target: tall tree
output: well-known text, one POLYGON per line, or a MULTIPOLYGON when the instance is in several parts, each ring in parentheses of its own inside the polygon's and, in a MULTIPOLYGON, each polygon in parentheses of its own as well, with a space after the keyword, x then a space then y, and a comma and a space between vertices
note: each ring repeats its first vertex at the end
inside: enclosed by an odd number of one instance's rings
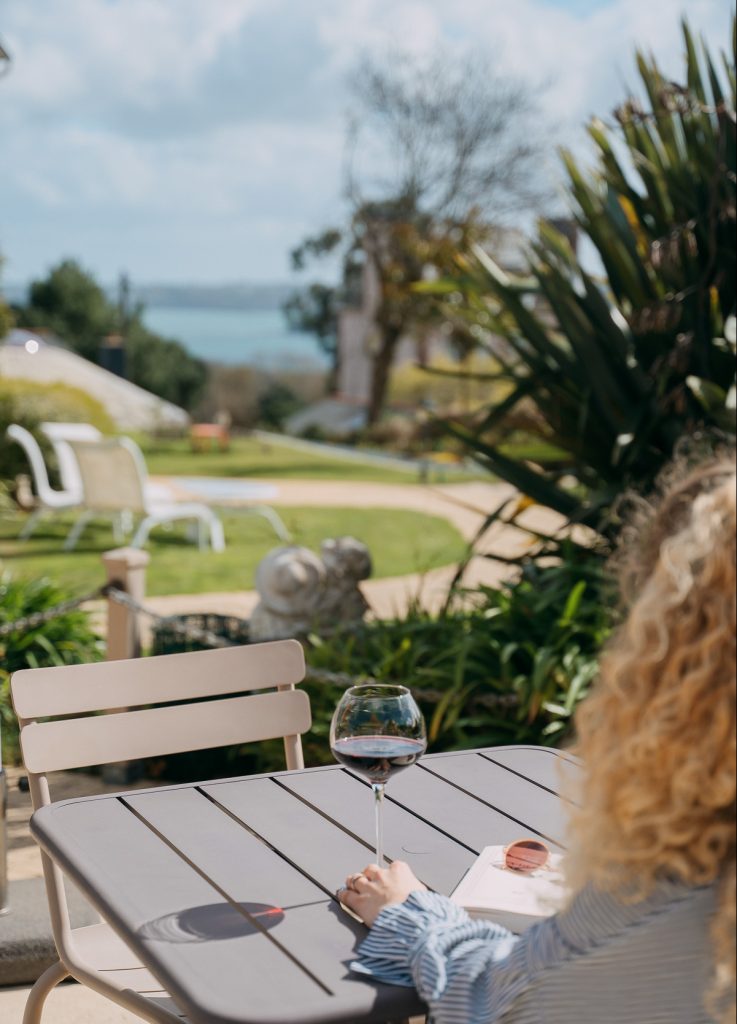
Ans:
MULTIPOLYGON (((346 302, 348 283, 351 279, 352 252, 343 253, 340 287, 314 281, 304 289, 294 292, 284 303, 283 309, 291 328, 314 334, 319 346, 332 362, 328 385, 328 392, 333 393, 337 387, 340 371, 340 353, 338 333, 339 309, 346 302)), ((342 246, 343 234, 337 229, 328 229, 319 235, 307 238, 291 252, 291 261, 294 269, 301 272, 311 260, 326 257, 342 246)))
POLYGON ((90 274, 81 267, 74 259, 65 259, 52 269, 46 278, 32 282, 27 306, 18 310, 19 325, 34 329, 47 328, 72 347, 77 353, 92 361, 97 361, 99 348, 102 338, 113 332, 116 323, 115 310, 102 289, 90 274))
POLYGON ((376 311, 368 421, 374 423, 384 408, 391 367, 402 336, 427 329, 430 307, 414 290, 431 266, 441 265, 450 242, 479 236, 492 224, 500 225, 512 212, 539 207, 542 197, 536 183, 542 141, 532 122, 533 102, 530 93, 520 85, 495 73, 488 60, 478 57, 453 60, 441 53, 423 61, 400 52, 381 60, 364 60, 353 77, 354 115, 349 126, 346 189, 348 208, 344 225, 307 240, 294 252, 298 269, 310 259, 341 251, 344 280, 331 292, 308 293, 292 302, 293 321, 306 329, 328 334, 337 350, 337 308, 355 288, 356 269, 369 260, 377 277, 379 297, 376 311))

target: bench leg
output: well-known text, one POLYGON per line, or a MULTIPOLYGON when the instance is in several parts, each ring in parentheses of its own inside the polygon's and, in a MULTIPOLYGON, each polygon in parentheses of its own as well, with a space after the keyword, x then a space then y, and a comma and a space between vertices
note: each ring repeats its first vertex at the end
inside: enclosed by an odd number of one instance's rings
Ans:
POLYGON ((46 998, 53 989, 68 976, 68 972, 61 962, 57 962, 45 971, 38 979, 31 990, 24 1012, 22 1024, 41 1024, 41 1016, 46 998))

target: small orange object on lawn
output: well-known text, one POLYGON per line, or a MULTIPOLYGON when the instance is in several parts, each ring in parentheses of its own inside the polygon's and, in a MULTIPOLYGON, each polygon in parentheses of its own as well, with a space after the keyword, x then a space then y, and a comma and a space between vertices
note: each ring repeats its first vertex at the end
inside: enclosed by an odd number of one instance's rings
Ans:
POLYGON ((190 439, 192 451, 200 451, 217 446, 222 451, 227 451, 229 447, 229 432, 227 426, 215 423, 195 423, 190 427, 190 439))

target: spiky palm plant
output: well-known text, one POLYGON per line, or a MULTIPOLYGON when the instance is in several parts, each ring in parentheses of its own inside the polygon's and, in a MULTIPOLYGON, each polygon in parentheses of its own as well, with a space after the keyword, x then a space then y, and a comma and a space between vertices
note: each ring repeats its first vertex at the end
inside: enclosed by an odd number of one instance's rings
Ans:
POLYGON ((597 156, 595 169, 584 173, 568 151, 563 154, 572 209, 580 232, 592 242, 605 275, 586 269, 565 236, 549 224, 543 224, 529 254, 529 278, 513 280, 478 246, 458 257, 458 277, 433 285, 451 318, 461 319, 484 345, 501 335, 509 349, 497 378, 507 382, 508 396, 502 404, 489 408, 472 429, 457 423, 448 425, 483 466, 517 486, 529 498, 607 534, 616 528, 606 514, 617 495, 630 486, 647 487, 684 437, 701 429, 735 434, 735 52, 718 66, 704 43, 698 44, 685 23, 686 84, 667 81, 654 59, 638 52, 637 64, 647 103, 630 99, 615 112, 616 125, 596 120, 588 128, 597 156), (533 403, 537 433, 563 453, 555 468, 503 454, 504 422, 523 403, 533 403))

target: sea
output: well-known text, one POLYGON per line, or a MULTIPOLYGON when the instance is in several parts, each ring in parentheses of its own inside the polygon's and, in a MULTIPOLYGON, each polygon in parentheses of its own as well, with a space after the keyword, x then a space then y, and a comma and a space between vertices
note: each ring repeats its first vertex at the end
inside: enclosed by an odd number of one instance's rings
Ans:
POLYGON ((165 337, 179 341, 194 355, 207 361, 225 364, 246 364, 266 370, 286 369, 295 373, 325 370, 329 366, 328 360, 312 334, 289 330, 282 309, 232 309, 154 306, 145 305, 143 318, 146 325, 153 331, 165 337))

